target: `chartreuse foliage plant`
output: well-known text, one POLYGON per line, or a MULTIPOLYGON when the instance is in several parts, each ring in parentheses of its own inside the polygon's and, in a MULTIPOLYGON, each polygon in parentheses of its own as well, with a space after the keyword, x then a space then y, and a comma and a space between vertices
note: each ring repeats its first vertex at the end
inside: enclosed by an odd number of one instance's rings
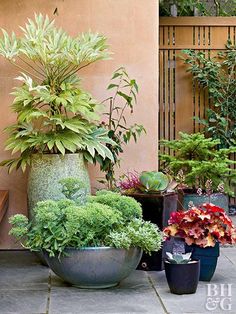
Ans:
POLYGON ((169 148, 173 154, 161 154, 160 157, 163 169, 172 175, 179 183, 183 183, 189 187, 195 190, 199 188, 203 190, 207 190, 207 182, 211 181, 211 188, 213 191, 217 191, 219 187, 223 182, 225 192, 232 195, 233 193, 229 185, 229 180, 231 180, 231 184, 235 181, 236 175, 236 170, 230 167, 235 164, 235 161, 230 160, 229 156, 236 151, 236 147, 232 147, 225 149, 217 149, 220 142, 219 139, 206 138, 204 134, 198 133, 194 134, 190 134, 179 132, 180 139, 172 140, 171 141, 165 140, 161 141, 161 145, 169 148))
POLYGON ((236 79, 235 75, 236 69, 236 46, 229 41, 228 40, 225 51, 220 52, 215 56, 211 57, 205 52, 189 50, 184 50, 185 55, 184 62, 188 67, 187 71, 191 72, 195 81, 199 83, 202 88, 207 91, 209 96, 211 105, 209 109, 207 110, 205 119, 197 119, 205 128, 205 132, 215 139, 220 139, 220 147, 228 147, 231 145, 235 145, 236 137, 236 79))
POLYGON ((85 158, 90 161, 96 156, 113 160, 113 155, 106 145, 110 143, 111 147, 114 143, 108 135, 106 130, 100 126, 99 115, 101 111, 101 106, 89 93, 82 89, 77 71, 99 60, 105 60, 109 58, 109 53, 107 48, 106 39, 103 35, 89 32, 81 34, 75 37, 71 37, 46 16, 40 14, 35 16, 34 20, 29 19, 24 27, 20 27, 22 31, 22 37, 17 37, 14 32, 10 34, 3 30, 3 36, 0 40, 0 54, 20 70, 20 75, 16 79, 21 83, 12 93, 15 97, 11 108, 17 115, 17 122, 6 129, 9 135, 6 145, 6 150, 11 150, 13 154, 18 153, 18 157, 3 161, 1 165, 7 165, 10 170, 21 167, 24 171, 30 160, 30 156, 35 153, 57 153, 61 154, 79 152, 83 152, 85 158))
POLYGON ((123 196, 121 197, 120 193, 117 193, 113 192, 107 193, 102 191, 98 191, 96 196, 90 196, 89 199, 90 202, 94 202, 107 205, 108 206, 121 212, 124 219, 128 221, 133 218, 141 218, 142 216, 142 210, 139 203, 133 198, 127 196, 123 196))
POLYGON ((80 207, 74 200, 66 199, 55 201, 50 200, 39 202, 34 210, 35 211, 34 220, 29 222, 26 216, 19 214, 15 215, 10 218, 10 222, 12 226, 10 234, 20 240, 23 246, 33 251, 45 250, 52 256, 59 256, 64 253, 65 248, 70 247, 79 249, 85 247, 112 246, 112 247, 129 249, 131 247, 140 247, 146 252, 156 251, 161 248, 162 239, 162 235, 157 226, 149 222, 143 221, 140 204, 131 198, 123 196, 117 193, 105 193, 104 191, 99 193, 93 198, 89 198, 87 203, 80 207), (107 198, 100 199, 103 194, 107 198), (108 199, 111 201, 104 201, 108 199))

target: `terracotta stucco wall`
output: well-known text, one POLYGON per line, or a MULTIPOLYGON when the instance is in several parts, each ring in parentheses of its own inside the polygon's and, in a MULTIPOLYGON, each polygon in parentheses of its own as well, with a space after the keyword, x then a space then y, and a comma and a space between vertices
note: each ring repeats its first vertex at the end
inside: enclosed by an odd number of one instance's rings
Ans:
MULTIPOLYGON (((19 35, 20 31, 18 25, 23 25, 28 17, 33 17, 34 12, 40 12, 53 18, 53 12, 57 8, 58 15, 54 15, 57 25, 62 26, 70 35, 75 35, 79 32, 89 30, 101 32, 107 36, 113 55, 112 60, 98 62, 81 72, 84 87, 88 89, 100 101, 106 97, 105 89, 114 70, 121 66, 125 66, 132 77, 137 79, 140 89, 137 109, 130 120, 143 124, 147 130, 147 136, 143 136, 137 144, 132 143, 126 148, 122 157, 121 172, 135 169, 139 171, 147 169, 156 169, 157 165, 157 26, 158 22, 157 13, 158 1, 154 0, 46 0, 17 0, 5 1, 1 0, 0 5, 0 26, 8 31, 15 30, 19 35)), ((27 199, 26 190, 27 174, 23 174, 19 171, 8 175, 6 169, 0 169, 0 189, 10 189, 10 202, 9 209, 0 226, 0 248, 13 248, 17 246, 8 235, 9 228, 8 221, 9 216, 15 213, 27 213, 27 199)), ((16 81, 14 79, 17 75, 16 69, 0 57, 0 130, 14 122, 15 116, 9 111, 12 98, 9 94, 16 81)), ((4 151, 4 143, 6 136, 1 130, 0 139, 0 160, 9 157, 9 153, 4 151)), ((96 177, 99 173, 94 167, 90 167, 92 186, 96 185, 96 177)))

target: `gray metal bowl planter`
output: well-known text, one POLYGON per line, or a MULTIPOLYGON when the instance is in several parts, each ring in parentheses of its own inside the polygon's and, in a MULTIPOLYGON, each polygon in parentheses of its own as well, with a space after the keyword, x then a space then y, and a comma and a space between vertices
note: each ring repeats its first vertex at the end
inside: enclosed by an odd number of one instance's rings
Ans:
POLYGON ((118 249, 111 247, 87 247, 89 248, 79 249, 69 248, 64 251, 69 256, 54 257, 50 257, 46 252, 44 255, 49 266, 53 271, 57 275, 65 281, 79 288, 109 288, 118 285, 120 281, 127 277, 133 270, 135 270, 142 256, 142 251, 140 248, 118 249))
POLYGON ((85 186, 83 189, 82 198, 86 198, 87 195, 90 191, 90 182, 87 168, 84 162, 83 155, 80 153, 75 153, 73 154, 65 154, 64 156, 60 154, 41 154, 43 155, 36 154, 32 156, 31 165, 29 173, 28 182, 28 207, 30 216, 32 216, 32 211, 38 201, 48 200, 49 199, 53 200, 57 200, 65 198, 61 191, 61 187, 59 181, 61 179, 69 177, 79 178, 84 182, 85 186))

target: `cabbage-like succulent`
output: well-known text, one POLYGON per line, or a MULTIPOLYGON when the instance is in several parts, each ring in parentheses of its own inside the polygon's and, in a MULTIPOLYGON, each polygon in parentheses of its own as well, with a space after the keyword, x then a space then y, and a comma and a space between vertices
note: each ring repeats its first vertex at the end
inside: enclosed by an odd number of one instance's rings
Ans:
POLYGON ((173 254, 169 252, 166 252, 167 257, 167 261, 172 264, 186 264, 190 262, 191 254, 192 254, 191 252, 189 253, 184 254, 174 253, 173 254))
POLYGON ((153 193, 160 192, 166 190, 169 184, 169 177, 163 173, 162 172, 150 171, 146 171, 142 172, 139 178, 140 182, 142 186, 139 188, 146 192, 153 193))

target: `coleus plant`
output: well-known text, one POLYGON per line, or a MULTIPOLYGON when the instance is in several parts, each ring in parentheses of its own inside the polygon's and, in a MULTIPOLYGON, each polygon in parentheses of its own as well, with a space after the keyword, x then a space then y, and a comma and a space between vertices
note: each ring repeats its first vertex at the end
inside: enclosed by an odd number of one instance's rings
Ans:
POLYGON ((172 213, 168 222, 168 226, 163 231, 166 237, 170 237, 173 236, 183 238, 186 244, 190 245, 194 244, 201 247, 214 247, 217 241, 223 244, 231 244, 236 243, 236 231, 235 227, 232 222, 232 220, 228 217, 223 209, 210 203, 206 203, 199 207, 193 207, 187 211, 176 212, 172 213))

